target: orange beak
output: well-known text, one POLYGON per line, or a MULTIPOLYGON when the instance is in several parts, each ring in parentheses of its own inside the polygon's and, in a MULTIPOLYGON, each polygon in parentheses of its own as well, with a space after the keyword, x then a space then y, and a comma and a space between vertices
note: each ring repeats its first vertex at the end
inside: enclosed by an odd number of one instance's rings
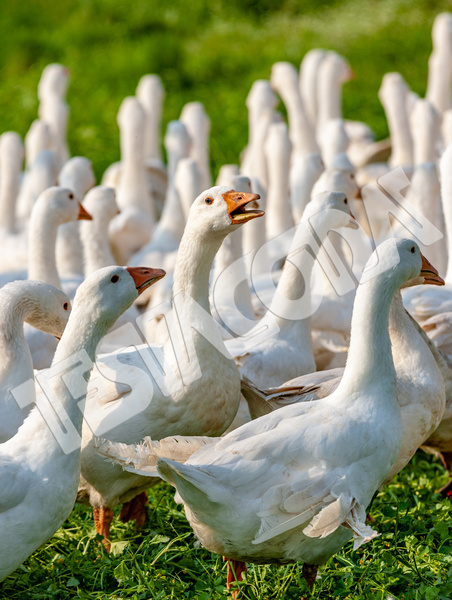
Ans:
POLYGON ((247 211, 245 208, 247 204, 257 201, 260 197, 258 194, 247 193, 243 192, 237 192, 232 190, 222 194, 222 195, 228 207, 228 212, 232 222, 232 224, 241 224, 250 220, 265 215, 264 211, 253 209, 247 211))
POLYGON ((83 206, 79 203, 79 211, 78 220, 92 220, 92 216, 87 212, 83 206))
POLYGON ((428 260, 421 252, 422 266, 420 274, 424 279, 424 284, 429 284, 436 285, 440 286, 445 285, 445 281, 440 277, 438 271, 428 260))
POLYGON ((135 285, 139 295, 146 289, 162 278, 166 275, 165 271, 161 269, 155 269, 144 267, 127 267, 126 270, 128 271, 135 283, 135 285))

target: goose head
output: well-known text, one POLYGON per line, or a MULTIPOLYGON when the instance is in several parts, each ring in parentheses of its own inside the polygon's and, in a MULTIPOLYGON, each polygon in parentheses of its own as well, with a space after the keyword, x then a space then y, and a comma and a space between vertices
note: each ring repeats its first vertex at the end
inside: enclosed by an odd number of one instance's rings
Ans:
POLYGON ((51 285, 41 281, 24 280, 26 281, 14 281, 4 286, 1 293, 7 296, 10 290, 16 295, 19 292, 28 309, 26 313, 25 321, 33 327, 58 338, 62 336, 64 330, 71 312, 71 304, 65 293, 51 285))
POLYGON ((329 166, 320 176, 314 186, 313 194, 330 190, 339 191, 347 195, 350 199, 358 198, 360 191, 355 178, 355 170, 353 166, 350 162, 346 154, 342 153, 336 155, 329 166))
POLYGON ((131 267, 109 266, 98 270, 91 274, 78 288, 74 300, 74 305, 84 313, 98 317, 107 330, 112 326, 120 314, 130 307, 137 297, 149 287, 165 276, 165 270, 145 267, 131 267))
POLYGON ((358 225, 350 209, 350 203, 345 193, 333 191, 317 193, 306 207, 303 216, 303 220, 308 219, 311 226, 315 229, 318 227, 330 229, 337 229, 343 227, 347 227, 357 229, 358 225))
POLYGON ((59 185, 73 190, 78 200, 82 201, 84 196, 90 188, 94 187, 95 179, 91 161, 84 157, 73 157, 67 161, 61 170, 58 177, 59 185))
POLYGON ((406 287, 408 281, 410 285, 423 284, 444 285, 444 281, 439 275, 436 269, 422 254, 416 242, 406 238, 389 238, 382 243, 371 256, 366 264, 360 284, 369 280, 379 274, 384 274, 389 280, 393 275, 394 271, 397 270, 399 282, 398 287, 406 287))
POLYGON ((70 71, 67 67, 57 63, 53 63, 46 66, 43 71, 38 86, 38 97, 40 101, 51 95, 55 95, 61 98, 65 96, 68 87, 70 71))
POLYGON ((74 192, 70 189, 53 186, 41 193, 36 202, 33 211, 45 212, 48 216, 60 224, 78 220, 92 220, 91 216, 76 199, 74 192))
POLYGON ((106 186, 95 186, 86 195, 84 199, 84 207, 93 218, 94 220, 98 221, 101 219, 107 222, 111 221, 120 212, 116 200, 116 194, 114 189, 106 186))
POLYGON ((146 107, 153 108, 158 103, 162 102, 165 94, 163 86, 160 77, 154 74, 148 74, 143 76, 142 76, 137 87, 136 94, 140 102, 146 107))
MULTIPOLYGON (((405 288, 423 284, 443 286, 445 282, 440 276, 437 270, 424 255, 420 252, 421 260, 421 269, 419 274, 411 279, 407 280, 400 288, 405 288)), ((410 253, 414 254, 413 251, 413 247, 418 248, 414 241, 409 248, 410 253)))
POLYGON ((225 235, 234 230, 239 226, 250 220, 264 215, 264 212, 255 208, 256 201, 261 197, 257 194, 238 192, 225 186, 214 186, 200 194, 194 201, 190 210, 187 222, 187 227, 196 229, 196 231, 206 233, 219 233, 225 235), (246 208, 249 203, 254 203, 252 208, 246 208))

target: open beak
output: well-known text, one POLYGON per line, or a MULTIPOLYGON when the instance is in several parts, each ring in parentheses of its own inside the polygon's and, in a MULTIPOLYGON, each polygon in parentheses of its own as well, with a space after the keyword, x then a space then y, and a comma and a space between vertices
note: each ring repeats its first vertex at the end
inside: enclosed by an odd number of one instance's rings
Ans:
POLYGON ((126 269, 134 280, 138 294, 139 295, 146 289, 162 278, 166 275, 165 271, 161 269, 156 269, 144 267, 127 267, 126 269))
POLYGON ((445 281, 440 277, 438 272, 434 266, 428 261, 422 253, 421 254, 422 262, 422 266, 420 274, 424 279, 424 284, 438 285, 439 286, 445 285, 445 281))
POLYGON ((264 211, 258 210, 253 207, 251 210, 246 210, 246 205, 252 202, 256 205, 256 201, 261 197, 258 194, 239 192, 232 190, 222 194, 222 195, 228 207, 228 212, 232 222, 232 224, 241 224, 250 220, 265 215, 264 211))
POLYGON ((83 206, 79 203, 79 211, 78 220, 92 220, 92 216, 87 212, 83 206))

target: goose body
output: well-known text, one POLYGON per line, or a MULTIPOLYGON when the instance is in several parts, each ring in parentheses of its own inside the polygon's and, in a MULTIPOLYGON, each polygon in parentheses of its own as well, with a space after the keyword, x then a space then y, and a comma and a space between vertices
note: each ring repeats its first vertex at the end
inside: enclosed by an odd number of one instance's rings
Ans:
MULTIPOLYGON (((226 187, 217 186, 203 192, 193 203, 179 250, 174 277, 173 302, 177 307, 178 321, 184 325, 185 335, 194 336, 183 339, 192 355, 188 363, 180 345, 183 341, 176 336, 163 347, 138 347, 133 351, 123 350, 118 354, 101 358, 97 363, 99 371, 109 379, 127 382, 133 388, 124 396, 123 409, 127 407, 128 417, 112 426, 111 411, 121 410, 121 395, 116 392, 91 406, 86 417, 90 427, 83 430, 82 471, 78 499, 100 509, 112 509, 116 504, 126 502, 152 484, 149 479, 126 473, 99 454, 95 445, 95 435, 104 435, 108 425, 108 435, 119 442, 133 443, 150 434, 157 437, 181 433, 199 435, 219 435, 229 426, 238 408, 240 397, 240 376, 237 368, 224 347, 218 327, 209 312, 208 284, 212 261, 226 235, 251 218, 260 216, 262 211, 244 209, 245 205, 257 199, 256 195, 235 192, 226 187), (163 368, 163 378, 157 374, 154 355, 163 368)), ((174 328, 174 316, 166 315, 174 328)))
POLYGON ((379 253, 380 262, 376 270, 369 263, 356 294, 348 362, 340 385, 333 393, 319 401, 287 406, 240 427, 220 440, 199 439, 198 448, 184 464, 165 458, 157 459, 157 470, 162 478, 176 487, 179 499, 184 503, 186 515, 203 547, 237 561, 288 563, 302 559, 304 573, 312 566, 314 571, 353 537, 356 547, 378 535, 365 521, 367 505, 394 465, 402 443, 402 424, 396 389, 396 376, 392 359, 388 325, 390 304, 395 291, 406 281, 420 275, 422 261, 419 250, 413 242, 388 240, 379 253))
MULTIPOLYGON (((0 446, 0 524, 2 532, 0 543, 0 581, 21 564, 30 554, 50 537, 70 514, 75 499, 80 469, 80 435, 82 426, 84 399, 87 384, 83 377, 74 378, 73 355, 81 357, 85 371, 92 369, 96 347, 101 337, 111 326, 118 315, 134 301, 141 289, 163 276, 163 271, 147 269, 127 269, 120 267, 109 267, 93 274, 78 290, 74 303, 74 308, 52 365, 58 370, 65 359, 72 375, 73 391, 77 389, 77 397, 82 403, 76 402, 61 379, 57 377, 53 388, 55 409, 63 410, 72 425, 73 436, 67 447, 54 433, 50 425, 51 421, 46 422, 37 407, 32 410, 15 436, 0 446)), ((42 394, 39 401, 42 409, 46 404, 42 394)), ((64 368, 66 383, 72 376, 64 368)), ((21 396, 21 400, 26 404, 32 399, 21 396)))
POLYGON ((226 341, 226 346, 236 360, 242 374, 263 387, 279 385, 290 378, 316 370, 312 349, 310 327, 310 291, 305 282, 309 282, 314 262, 310 252, 315 255, 321 251, 313 242, 312 234, 314 230, 320 241, 324 239, 330 229, 345 226, 356 226, 350 213, 347 198, 342 193, 327 192, 314 197, 306 208, 294 239, 273 299, 267 312, 263 317, 246 336, 226 341), (249 346, 249 341, 266 323, 274 334, 254 348, 249 346), (307 245, 312 250, 306 251, 307 245), (294 300, 301 297, 301 302, 294 300))

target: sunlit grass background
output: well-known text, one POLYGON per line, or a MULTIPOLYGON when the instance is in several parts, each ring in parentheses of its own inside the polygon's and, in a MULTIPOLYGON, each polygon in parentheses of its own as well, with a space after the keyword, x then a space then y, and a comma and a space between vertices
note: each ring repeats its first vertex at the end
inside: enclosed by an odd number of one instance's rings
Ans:
POLYGON ((145 73, 157 73, 165 86, 164 122, 178 118, 185 102, 196 100, 203 102, 212 122, 211 151, 214 172, 225 162, 236 162, 247 140, 247 114, 244 102, 253 80, 269 77, 273 62, 287 60, 298 67, 305 52, 313 47, 335 49, 348 59, 357 77, 343 88, 345 117, 369 122, 379 139, 387 134, 386 122, 377 94, 384 72, 400 71, 415 92, 424 95, 427 78, 427 62, 431 47, 431 25, 436 14, 452 6, 451 2, 432 0, 348 0, 344 1, 306 0, 124 0, 29 0, 25 2, 3 0, 0 4, 0 131, 16 130, 24 136, 37 111, 36 88, 42 69, 50 62, 60 62, 70 67, 72 73, 68 99, 71 109, 69 128, 70 149, 74 155, 84 155, 93 160, 98 177, 119 155, 116 115, 123 97, 134 94, 139 78, 145 73))
MULTIPOLYGON (((15 130, 24 135, 37 113, 36 87, 43 67, 50 62, 60 62, 71 68, 69 139, 72 154, 86 156, 93 161, 98 179, 109 164, 120 158, 116 114, 123 98, 134 93, 140 76, 147 73, 159 74, 166 90, 163 130, 169 120, 177 119, 185 102, 202 101, 212 121, 211 155, 214 174, 222 163, 236 162, 247 140, 247 114, 244 101, 255 78, 269 78, 272 63, 286 59, 298 67, 305 52, 313 47, 333 48, 348 59, 357 77, 344 88, 344 116, 368 122, 379 138, 387 136, 387 126, 377 93, 384 72, 399 70, 416 93, 425 94, 428 56, 431 50, 431 25, 436 14, 452 8, 452 3, 433 0, 347 0, 343 1, 249 0, 126 0, 1 0, 0 5, 0 131, 15 130)), ((161 484, 150 492, 149 522, 141 534, 134 533, 133 526, 115 522, 112 533, 115 542, 110 557, 99 550, 90 511, 79 505, 63 528, 0 586, 0 599, 27 600, 80 598, 98 600, 183 598, 213 600, 225 597, 225 567, 220 558, 198 547, 169 486, 161 484)), ((433 492, 447 480, 439 461, 419 453, 411 463, 375 500, 372 511, 380 538, 353 553, 351 543, 323 568, 313 596, 322 600, 334 598, 361 600, 449 600, 452 596, 452 511, 450 503, 433 492)), ((251 567, 241 595, 246 600, 296 600, 307 593, 299 565, 278 567, 251 567)))

